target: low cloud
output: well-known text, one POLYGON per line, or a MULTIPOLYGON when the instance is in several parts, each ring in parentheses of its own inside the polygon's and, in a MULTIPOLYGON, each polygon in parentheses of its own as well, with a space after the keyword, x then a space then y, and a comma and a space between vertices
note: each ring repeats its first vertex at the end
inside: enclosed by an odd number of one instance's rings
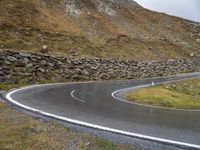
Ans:
POLYGON ((200 22, 200 0, 134 0, 144 7, 149 9, 161 12, 163 12, 167 13, 171 15, 177 16, 188 19, 200 22))

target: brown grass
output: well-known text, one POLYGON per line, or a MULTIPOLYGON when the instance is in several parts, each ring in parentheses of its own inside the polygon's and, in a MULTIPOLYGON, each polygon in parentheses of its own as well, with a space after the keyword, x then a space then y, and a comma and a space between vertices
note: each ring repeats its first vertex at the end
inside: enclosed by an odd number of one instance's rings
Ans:
POLYGON ((129 6, 119 6, 119 8, 115 10, 118 14, 117 17, 110 17, 94 9, 90 9, 94 7, 90 0, 83 2, 85 8, 91 10, 90 14, 85 13, 79 16, 72 16, 66 15, 64 2, 60 0, 55 1, 43 0, 44 1, 36 0, 0 0, 0 49, 6 49, 24 51, 40 52, 43 45, 48 45, 48 53, 53 54, 59 54, 85 56, 93 56, 107 58, 113 57, 114 58, 146 60, 187 57, 193 52, 195 55, 199 53, 199 45, 196 41, 196 37, 191 35, 200 31, 200 27, 195 28, 187 25, 187 21, 173 17, 149 11, 139 7, 130 8, 129 6), (129 39, 124 41, 120 37, 126 37, 129 39))
POLYGON ((85 133, 77 132, 73 132, 55 122, 46 122, 42 120, 38 119, 34 119, 16 111, 10 108, 1 102, 0 104, 0 149, 5 150, 38 150, 43 149, 54 150, 69 149, 100 150, 128 150, 135 149, 126 146, 114 144, 111 142, 98 138, 96 138, 85 133))

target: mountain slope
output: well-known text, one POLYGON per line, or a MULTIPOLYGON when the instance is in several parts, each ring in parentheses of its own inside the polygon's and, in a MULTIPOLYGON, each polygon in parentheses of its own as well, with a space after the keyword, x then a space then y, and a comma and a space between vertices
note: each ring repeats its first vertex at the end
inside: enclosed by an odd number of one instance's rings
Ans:
POLYGON ((135 2, 131 0, 48 0, 0 0, 0 43, 1 49, 10 49, 27 51, 40 52, 45 44, 45 51, 51 53, 59 53, 67 55, 75 55, 88 56, 121 58, 125 58, 141 60, 146 59, 162 59, 182 57, 188 57, 191 55, 196 55, 200 53, 200 41, 200 24, 178 18, 150 11, 143 8, 135 2))

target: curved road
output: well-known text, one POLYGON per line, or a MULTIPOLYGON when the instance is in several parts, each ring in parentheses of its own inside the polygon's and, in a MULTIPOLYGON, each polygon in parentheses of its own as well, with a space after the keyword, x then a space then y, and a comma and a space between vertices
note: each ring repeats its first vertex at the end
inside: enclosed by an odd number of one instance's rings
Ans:
POLYGON ((99 82, 75 83, 71 83, 39 85, 27 87, 10 92, 6 95, 6 99, 13 104, 38 113, 73 123, 98 129, 143 139, 183 147, 190 149, 200 149, 200 111, 167 109, 140 105, 124 102, 120 97, 124 90, 119 90, 129 87, 137 87, 149 85, 153 82, 157 84, 169 81, 196 77, 200 77, 200 73, 193 73, 189 74, 167 77, 138 80, 117 81, 99 82))

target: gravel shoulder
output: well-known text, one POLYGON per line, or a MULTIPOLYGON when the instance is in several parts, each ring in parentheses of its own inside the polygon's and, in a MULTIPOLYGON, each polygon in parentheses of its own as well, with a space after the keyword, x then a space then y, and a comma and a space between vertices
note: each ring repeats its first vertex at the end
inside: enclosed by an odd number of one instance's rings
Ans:
POLYGON ((0 135, 1 133, 0 140, 0 149, 7 149, 11 150, 13 149, 17 150, 26 149, 52 149, 83 150, 81 149, 88 150, 94 150, 92 149, 99 150, 133 150, 134 148, 122 145, 118 145, 100 138, 97 138, 85 133, 81 132, 70 131, 70 130, 54 121, 46 121, 39 119, 35 119, 11 108, 1 101, 0 102, 0 135))

